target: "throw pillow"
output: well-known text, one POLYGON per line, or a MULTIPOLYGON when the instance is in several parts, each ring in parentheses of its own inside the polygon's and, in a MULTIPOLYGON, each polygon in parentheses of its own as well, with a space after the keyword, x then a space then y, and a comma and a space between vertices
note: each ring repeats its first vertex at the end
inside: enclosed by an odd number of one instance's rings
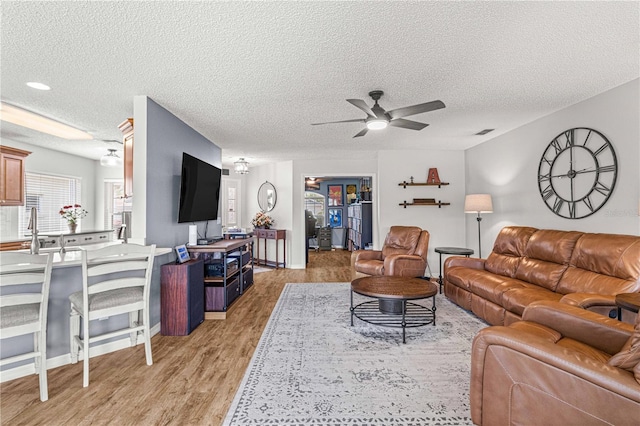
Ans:
POLYGON ((633 372, 637 380, 640 380, 640 370, 638 366, 640 362, 640 314, 637 315, 633 334, 630 337, 620 351, 609 360, 608 364, 612 366, 622 368, 633 372))

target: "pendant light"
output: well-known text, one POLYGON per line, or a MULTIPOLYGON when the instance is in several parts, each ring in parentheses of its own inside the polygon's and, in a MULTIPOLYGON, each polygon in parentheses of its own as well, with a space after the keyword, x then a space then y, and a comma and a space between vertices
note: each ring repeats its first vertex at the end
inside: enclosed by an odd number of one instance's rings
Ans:
POLYGON ((101 166, 110 167, 122 167, 124 161, 116 153, 116 149, 108 149, 108 153, 102 156, 100 160, 101 166))
POLYGON ((234 169, 235 173, 242 174, 247 174, 249 173, 248 162, 243 159, 245 158, 239 158, 239 160, 235 162, 234 163, 234 169))

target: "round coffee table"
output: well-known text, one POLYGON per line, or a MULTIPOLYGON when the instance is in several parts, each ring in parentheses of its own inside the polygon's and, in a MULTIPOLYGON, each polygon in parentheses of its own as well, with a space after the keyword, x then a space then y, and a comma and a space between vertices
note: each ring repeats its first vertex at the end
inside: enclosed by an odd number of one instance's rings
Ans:
POLYGON ((355 279, 351 284, 351 325, 354 326, 354 316, 368 323, 387 327, 402 328, 403 343, 406 343, 406 328, 423 326, 430 324, 436 325, 436 314, 435 297, 438 292, 438 286, 431 281, 418 278, 411 278, 388 276, 373 276, 355 279), (353 294, 355 293, 376 299, 363 302, 354 307, 353 294), (409 302, 411 300, 424 299, 432 297, 432 308, 409 302))

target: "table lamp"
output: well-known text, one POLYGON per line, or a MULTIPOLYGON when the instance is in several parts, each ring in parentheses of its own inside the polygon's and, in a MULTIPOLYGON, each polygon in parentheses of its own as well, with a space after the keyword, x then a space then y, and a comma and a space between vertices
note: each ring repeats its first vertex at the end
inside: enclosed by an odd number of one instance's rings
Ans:
POLYGON ((465 197, 464 213, 477 213, 478 233, 479 249, 478 251, 480 259, 482 257, 481 252, 481 240, 480 223, 482 219, 481 213, 493 213, 492 199, 490 194, 470 194, 465 197))

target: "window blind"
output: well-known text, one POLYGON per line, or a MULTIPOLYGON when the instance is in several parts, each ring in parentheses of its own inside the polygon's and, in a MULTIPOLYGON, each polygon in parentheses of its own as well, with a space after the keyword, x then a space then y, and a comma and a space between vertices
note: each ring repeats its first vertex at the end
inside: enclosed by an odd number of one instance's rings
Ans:
MULTIPOLYGON (((62 206, 73 204, 81 204, 81 178, 67 177, 27 172, 25 176, 25 206, 19 209, 19 229, 22 234, 31 234, 27 229, 30 217, 31 207, 37 208, 38 228, 39 233, 58 233, 68 231, 67 222, 61 218, 59 212, 62 206)), ((78 223, 78 231, 82 226, 82 218, 78 223)))

